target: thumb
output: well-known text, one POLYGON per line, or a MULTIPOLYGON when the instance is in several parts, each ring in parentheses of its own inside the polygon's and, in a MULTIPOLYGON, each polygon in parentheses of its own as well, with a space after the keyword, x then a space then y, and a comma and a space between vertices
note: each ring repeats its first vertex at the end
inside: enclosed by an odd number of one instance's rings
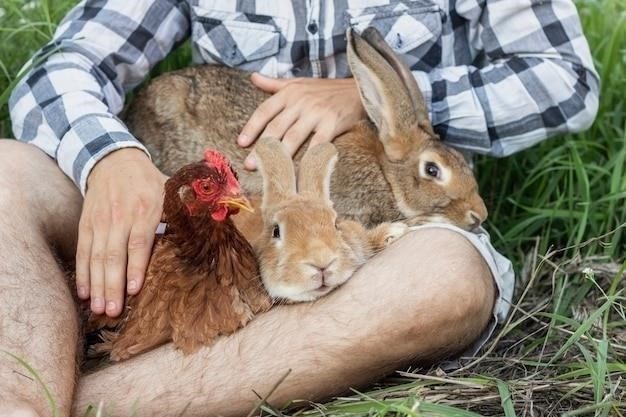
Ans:
POLYGON ((288 83, 288 80, 268 77, 256 72, 251 75, 251 82, 258 88, 268 93, 275 93, 288 83))

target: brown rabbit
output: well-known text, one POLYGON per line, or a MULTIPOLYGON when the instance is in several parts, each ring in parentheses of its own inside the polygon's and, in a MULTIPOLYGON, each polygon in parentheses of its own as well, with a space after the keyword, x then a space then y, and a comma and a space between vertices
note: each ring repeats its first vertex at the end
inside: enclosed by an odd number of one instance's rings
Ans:
MULTIPOLYGON (((461 154, 441 142, 432 129, 422 95, 409 69, 394 53, 375 29, 367 28, 361 36, 351 29, 347 31, 349 64, 360 91, 362 102, 372 122, 364 121, 334 140, 339 153, 339 161, 331 181, 331 197, 339 215, 371 225, 386 221, 404 219, 411 224, 433 221, 444 221, 468 229, 476 227, 487 218, 487 210, 478 192, 478 186, 470 168, 461 154)), ((243 170, 243 161, 250 151, 236 145, 236 138, 252 113, 268 96, 250 84, 247 73, 227 68, 212 66, 198 66, 166 74, 155 79, 138 94, 128 111, 126 120, 131 131, 148 146, 157 165, 168 174, 178 167, 193 160, 197 154, 207 147, 219 148, 233 161, 245 189, 254 195, 261 192, 260 173, 243 170)), ((301 148, 294 160, 299 161, 303 152, 301 148)))
POLYGON ((338 220, 330 196, 330 178, 337 159, 337 150, 330 142, 309 148, 300 162, 297 180, 292 160, 280 141, 275 139, 260 138, 256 147, 259 169, 263 178, 263 195, 261 206, 263 230, 253 243, 260 263, 261 279, 270 296, 290 302, 310 301, 326 294, 343 283, 366 261, 405 233, 410 228, 402 222, 383 223, 370 230, 365 229, 360 223, 350 220, 338 220))

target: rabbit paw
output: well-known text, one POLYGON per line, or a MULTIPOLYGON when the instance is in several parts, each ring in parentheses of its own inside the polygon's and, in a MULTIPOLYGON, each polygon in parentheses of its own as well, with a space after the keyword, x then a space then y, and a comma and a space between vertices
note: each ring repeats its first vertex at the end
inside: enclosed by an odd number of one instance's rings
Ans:
POLYGON ((385 241, 386 245, 388 245, 395 241, 402 236, 408 232, 409 226, 404 223, 400 222, 392 222, 394 223, 389 223, 387 227, 385 241))

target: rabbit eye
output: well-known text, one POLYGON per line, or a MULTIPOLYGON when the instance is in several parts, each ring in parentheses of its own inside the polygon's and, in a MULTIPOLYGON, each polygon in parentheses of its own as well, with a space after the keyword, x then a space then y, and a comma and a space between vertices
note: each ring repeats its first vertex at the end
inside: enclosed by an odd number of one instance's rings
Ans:
POLYGON ((440 169, 435 163, 431 162, 427 162, 424 169, 427 176, 434 178, 439 178, 440 176, 440 169))
POLYGON ((274 225, 272 233, 272 237, 275 238, 280 238, 280 229, 278 225, 274 225))

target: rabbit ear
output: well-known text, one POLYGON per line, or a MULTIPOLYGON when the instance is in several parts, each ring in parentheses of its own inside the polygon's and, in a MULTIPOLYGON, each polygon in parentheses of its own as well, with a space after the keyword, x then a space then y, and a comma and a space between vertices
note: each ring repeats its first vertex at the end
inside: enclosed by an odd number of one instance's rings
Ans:
POLYGON ((322 143, 309 148, 307 150, 300 162, 298 180, 298 190, 300 194, 323 200, 329 207, 333 207, 330 197, 330 178, 338 158, 338 154, 335 146, 331 143, 322 143))
POLYGON ((412 102, 415 113, 419 126, 430 134, 436 136, 432 128, 424 98, 415 78, 410 69, 390 47, 379 32, 373 27, 367 27, 360 36, 371 45, 392 67, 403 83, 412 102))
POLYGON ((387 156, 392 160, 401 160, 413 146, 409 141, 393 140, 413 133, 418 127, 426 131, 429 135, 434 136, 423 97, 415 80, 410 70, 395 54, 376 29, 369 27, 360 35, 350 28, 347 31, 348 46, 347 50, 350 67, 359 88, 363 104, 370 118, 377 127, 387 156))
POLYGON ((263 192, 262 209, 264 210, 268 205, 272 205, 277 203, 296 193, 295 172, 291 157, 289 156, 281 142, 274 138, 265 137, 257 140, 255 148, 259 169, 263 178, 263 192))

